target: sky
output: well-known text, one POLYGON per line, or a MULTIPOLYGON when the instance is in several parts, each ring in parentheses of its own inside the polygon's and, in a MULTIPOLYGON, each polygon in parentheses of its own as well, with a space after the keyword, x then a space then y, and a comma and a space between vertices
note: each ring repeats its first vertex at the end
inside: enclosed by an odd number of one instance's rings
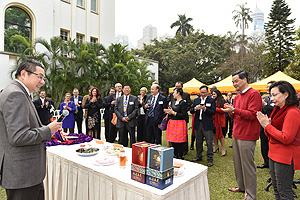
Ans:
MULTIPOLYGON (((265 23, 268 21, 268 16, 270 12, 273 0, 250 0, 246 1, 238 0, 162 0, 115 0, 115 27, 116 35, 126 35, 129 37, 129 41, 135 46, 137 45, 137 40, 141 39, 143 35, 143 28, 148 25, 151 25, 157 28, 158 37, 162 36, 167 33, 172 36, 175 35, 177 28, 170 29, 170 25, 179 19, 178 14, 184 14, 188 17, 193 19, 190 23, 194 28, 196 30, 203 30, 206 34, 225 35, 228 31, 235 32, 240 30, 234 26, 235 24, 232 18, 233 16, 232 11, 238 9, 237 5, 247 2, 246 6, 253 12, 256 6, 264 13, 265 23)), ((300 12, 296 9, 300 9, 300 0, 285 0, 285 1, 291 9, 292 15, 291 13, 290 18, 297 18, 294 25, 297 30, 300 26, 300 12)), ((249 27, 248 34, 250 34, 250 29, 253 30, 253 24, 250 22, 249 27)))

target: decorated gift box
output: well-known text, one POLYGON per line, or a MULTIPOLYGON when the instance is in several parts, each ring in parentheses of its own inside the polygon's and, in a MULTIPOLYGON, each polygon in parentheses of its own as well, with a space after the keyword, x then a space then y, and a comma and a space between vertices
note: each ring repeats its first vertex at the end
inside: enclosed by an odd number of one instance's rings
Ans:
POLYGON ((152 146, 156 146, 156 144, 154 144, 143 142, 139 142, 141 143, 136 143, 132 145, 132 163, 137 164, 142 166, 147 167, 147 160, 148 152, 148 148, 152 146))
POLYGON ((173 167, 172 168, 162 172, 163 171, 158 171, 153 169, 147 168, 146 171, 146 184, 162 190, 169 186, 173 184, 173 177, 174 172, 173 167))
POLYGON ((131 179, 132 179, 141 183, 145 184, 146 182, 146 167, 145 167, 132 163, 131 166, 131 179))
POLYGON ((148 148, 148 156, 147 167, 159 171, 165 171, 173 167, 173 157, 174 151, 173 147, 166 147, 159 145, 155 146, 153 146, 148 148))

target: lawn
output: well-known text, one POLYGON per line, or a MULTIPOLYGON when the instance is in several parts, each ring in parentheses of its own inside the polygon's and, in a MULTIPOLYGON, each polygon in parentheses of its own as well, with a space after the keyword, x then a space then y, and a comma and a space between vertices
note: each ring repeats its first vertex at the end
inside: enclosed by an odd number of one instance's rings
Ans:
MULTIPOLYGON (((232 148, 228 148, 231 143, 231 138, 225 138, 227 152, 227 156, 221 158, 221 152, 216 153, 214 156, 214 166, 208 168, 208 180, 210 192, 210 196, 212 200, 239 200, 244 198, 244 193, 234 193, 227 190, 229 187, 233 187, 237 186, 235 179, 233 162, 232 155, 232 148)), ((258 199, 263 200, 271 200, 275 199, 273 193, 273 187, 271 187, 269 192, 264 191, 264 188, 268 185, 267 180, 270 176, 269 175, 269 169, 257 169, 257 195, 258 199)), ((260 151, 260 141, 257 141, 257 145, 255 151, 255 164, 258 165, 262 164, 263 162, 260 151)), ((185 160, 190 160, 196 156, 196 150, 190 150, 186 156, 185 155, 185 160)), ((0 187, 0 200, 5 200, 6 198, 5 191, 0 187)), ((206 156, 206 148, 205 146, 203 161, 197 163, 207 165, 206 156)), ((300 172, 296 171, 294 179, 300 179, 300 172)), ((167 147, 167 142, 165 139, 165 133, 163 136, 163 145, 167 147)), ((300 197, 300 189, 295 189, 296 194, 300 197)), ((189 137, 191 132, 191 128, 189 131, 189 137)))

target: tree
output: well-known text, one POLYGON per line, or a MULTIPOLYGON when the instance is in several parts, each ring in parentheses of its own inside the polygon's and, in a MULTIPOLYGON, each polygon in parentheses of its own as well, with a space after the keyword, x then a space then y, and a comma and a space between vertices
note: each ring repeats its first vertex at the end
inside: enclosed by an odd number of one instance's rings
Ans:
POLYGON ((271 10, 269 14, 269 22, 265 24, 267 49, 266 60, 264 71, 264 75, 268 76, 278 71, 283 71, 289 65, 293 58, 294 54, 294 46, 293 37, 295 33, 295 29, 294 25, 295 19, 288 19, 291 14, 291 10, 284 0, 274 0, 271 10))
MULTIPOLYGON (((295 48, 295 55, 292 61, 288 67, 286 68, 285 68, 284 72, 290 76, 298 80, 300 80, 300 44, 298 44, 295 48)), ((300 27, 296 32, 295 42, 296 41, 300 41, 300 27)))
POLYGON ((179 27, 178 28, 176 32, 176 34, 177 34, 181 33, 183 36, 187 36, 192 30, 192 25, 191 25, 188 23, 194 19, 190 18, 186 18, 185 14, 183 15, 178 15, 179 18, 180 19, 170 25, 171 29, 175 27, 179 27))
POLYGON ((253 20, 249 13, 251 13, 250 8, 247 8, 245 7, 247 3, 239 5, 236 6, 239 7, 239 10, 234 10, 232 13, 234 14, 233 19, 235 21, 236 27, 240 27, 241 30, 242 28, 242 33, 240 37, 241 45, 241 46, 243 49, 246 45, 247 40, 244 38, 246 38, 245 33, 245 29, 248 29, 249 27, 248 21, 252 22, 253 20))

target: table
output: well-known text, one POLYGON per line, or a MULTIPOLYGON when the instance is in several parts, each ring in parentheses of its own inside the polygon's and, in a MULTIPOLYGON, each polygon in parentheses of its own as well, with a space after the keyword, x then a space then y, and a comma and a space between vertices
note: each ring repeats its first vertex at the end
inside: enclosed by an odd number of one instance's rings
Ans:
MULTIPOLYGON (((88 157, 78 156, 75 150, 81 145, 63 145, 47 147, 47 167, 46 176, 44 180, 45 192, 45 199, 48 200, 142 200, 201 200, 210 200, 207 176, 207 167, 200 164, 192 163, 187 161, 177 160, 183 163, 186 169, 184 175, 179 177, 174 177, 173 185, 168 187, 163 190, 157 189, 148 185, 137 182, 131 179, 130 167, 131 163, 131 148, 125 148, 126 153, 128 160, 126 168, 120 168, 118 162, 109 166, 98 166, 94 164, 95 160, 106 155, 104 150, 100 150, 97 155, 88 157)), ((98 147, 94 140, 89 143, 94 147, 98 147)), ((112 157, 118 161, 117 156, 112 157)))

